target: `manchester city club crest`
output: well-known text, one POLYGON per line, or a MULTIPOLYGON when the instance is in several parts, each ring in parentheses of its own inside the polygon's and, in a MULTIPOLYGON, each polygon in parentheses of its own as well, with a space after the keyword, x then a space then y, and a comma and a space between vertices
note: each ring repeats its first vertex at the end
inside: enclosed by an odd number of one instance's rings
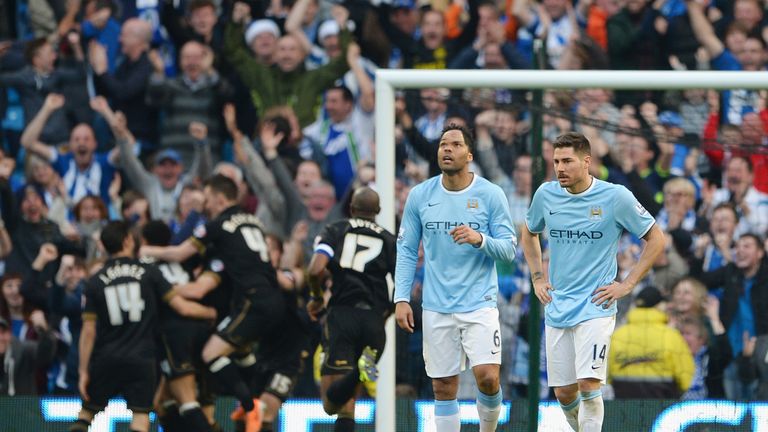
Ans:
POLYGON ((466 207, 468 211, 477 211, 479 208, 479 200, 475 198, 469 198, 467 201, 467 207, 466 207))
POLYGON ((603 212, 601 207, 599 206, 591 206, 589 212, 589 219, 593 221, 597 221, 602 220, 603 212))

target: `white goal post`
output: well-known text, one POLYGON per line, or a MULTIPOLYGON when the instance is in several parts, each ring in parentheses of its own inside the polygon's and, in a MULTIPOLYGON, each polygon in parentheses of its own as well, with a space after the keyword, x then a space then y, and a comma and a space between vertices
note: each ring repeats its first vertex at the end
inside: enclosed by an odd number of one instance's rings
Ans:
MULTIPOLYGON (((376 186, 381 202, 381 212, 378 218, 378 224, 395 233, 395 151, 394 117, 395 89, 432 88, 436 87, 455 88, 502 88, 532 90, 600 88, 624 90, 707 89, 768 89, 768 72, 716 71, 612 71, 580 70, 576 71, 530 70, 395 70, 379 69, 376 74, 375 136, 376 148, 375 156, 376 186)), ((395 397, 395 324, 392 316, 386 323, 386 347, 379 364, 380 371, 376 399, 376 432, 395 432, 396 426, 395 397)))

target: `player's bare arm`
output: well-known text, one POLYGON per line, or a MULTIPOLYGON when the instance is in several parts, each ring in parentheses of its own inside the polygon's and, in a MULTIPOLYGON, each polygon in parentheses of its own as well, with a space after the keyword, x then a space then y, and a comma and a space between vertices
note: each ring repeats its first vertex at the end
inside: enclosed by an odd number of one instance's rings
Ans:
POLYGON ((621 282, 615 282, 609 285, 600 287, 594 292, 592 302, 603 307, 610 307, 617 300, 629 294, 650 269, 653 264, 664 249, 665 243, 665 237, 663 232, 659 226, 655 224, 653 226, 643 238, 646 242, 645 246, 637 263, 631 270, 628 276, 621 282))
POLYGON ((194 281, 187 284, 174 286, 174 290, 183 298, 193 300, 200 300, 207 294, 217 288, 220 282, 218 276, 211 272, 204 272, 194 281))
POLYGON ((308 282, 310 290, 310 300, 307 304, 307 311, 310 317, 313 321, 317 320, 321 312, 324 308, 324 294, 323 283, 326 278, 326 267, 330 260, 326 254, 316 253, 312 257, 307 271, 308 277, 308 282))
POLYGON ((171 298, 168 303, 176 312, 185 317, 191 318, 215 320, 217 315, 215 308, 208 307, 192 301, 184 299, 183 297, 176 295, 171 298))
POLYGON ((545 305, 549 304, 552 300, 549 291, 554 290, 545 276, 543 267, 542 252, 538 233, 531 233, 526 225, 522 223, 521 232, 521 242, 525 258, 531 273, 531 277, 535 293, 540 302, 545 305))
POLYGON ((87 392, 87 388, 89 383, 89 369, 90 359, 92 354, 96 336, 96 323, 95 319, 85 319, 83 322, 79 343, 79 380, 78 387, 83 400, 87 402, 90 398, 87 392))
POLYGON ((172 262, 182 262, 194 255, 198 253, 199 249, 194 241, 189 238, 179 245, 162 247, 158 246, 142 246, 139 251, 139 255, 152 257, 160 260, 172 262))

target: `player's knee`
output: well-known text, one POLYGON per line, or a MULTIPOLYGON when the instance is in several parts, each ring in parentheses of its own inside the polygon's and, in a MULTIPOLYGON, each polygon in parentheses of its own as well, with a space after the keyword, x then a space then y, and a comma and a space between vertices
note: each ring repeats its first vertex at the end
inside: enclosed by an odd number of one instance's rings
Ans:
POLYGON ((477 377, 477 383, 478 389, 482 392, 486 394, 495 394, 499 389, 499 375, 494 373, 490 372, 488 373, 484 373, 477 377))
POLYGON ((324 411, 329 415, 334 415, 339 413, 341 407, 337 406, 339 405, 334 404, 325 398, 323 398, 322 403, 324 411))
POLYGON ((601 384, 600 379, 588 378, 586 379, 582 379, 578 380, 578 390, 581 392, 589 392, 601 389, 601 384))
POLYGON ((217 352, 207 346, 205 346, 201 354, 201 359, 202 357, 203 362, 207 364, 218 357, 217 352))
POLYGON ((558 401, 562 403, 567 404, 575 400, 578 395, 579 387, 576 384, 572 385, 559 387, 555 387, 554 390, 555 395, 558 401))
POLYGON ((450 400, 455 399, 458 388, 456 377, 450 377, 446 378, 436 378, 432 380, 433 390, 436 399, 441 400, 450 400))

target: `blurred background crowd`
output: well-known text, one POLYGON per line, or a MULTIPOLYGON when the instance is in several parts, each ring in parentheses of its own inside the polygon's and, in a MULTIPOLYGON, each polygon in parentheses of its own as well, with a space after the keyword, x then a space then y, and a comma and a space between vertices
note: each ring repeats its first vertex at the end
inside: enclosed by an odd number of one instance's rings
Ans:
MULTIPOLYGON (((356 185, 375 185, 374 151, 391 151, 374 143, 375 71, 379 68, 448 69, 532 69, 534 39, 545 40, 544 69, 681 70, 765 70, 768 33, 766 5, 762 0, 431 0, 246 0, 0 0, 0 115, 2 122, 0 161, 0 275, 0 395, 75 394, 83 280, 106 259, 97 238, 107 220, 128 219, 137 229, 155 218, 169 223, 178 244, 203 222, 201 181, 216 172, 238 183, 242 205, 259 216, 284 249, 281 267, 302 267, 310 257, 313 240, 326 223, 347 215, 350 192, 356 185)), ((616 397, 768 399, 768 269, 765 237, 768 230, 768 92, 759 90, 613 91, 598 89, 545 92, 543 108, 531 106, 529 92, 499 88, 460 90, 429 88, 397 93, 395 114, 398 215, 412 186, 437 173, 437 141, 445 123, 466 124, 475 130, 477 145, 473 170, 503 187, 516 225, 523 223, 532 192, 531 115, 542 110, 546 180, 553 180, 551 140, 572 129, 585 134, 592 143, 591 175, 630 188, 667 234, 667 249, 635 293, 622 301, 611 356, 610 380, 616 397)), ((530 279, 521 251, 515 265, 499 267, 499 297, 505 352, 502 384, 508 397, 526 396, 530 347, 527 341, 529 306, 530 279)), ((431 398, 431 385, 424 372, 420 332, 397 336, 397 384, 401 397, 431 398)), ((618 254, 620 273, 631 267, 643 245, 627 235, 618 254)), ((310 375, 295 395, 317 395, 310 375)), ((421 286, 413 286, 416 307, 421 286)))

